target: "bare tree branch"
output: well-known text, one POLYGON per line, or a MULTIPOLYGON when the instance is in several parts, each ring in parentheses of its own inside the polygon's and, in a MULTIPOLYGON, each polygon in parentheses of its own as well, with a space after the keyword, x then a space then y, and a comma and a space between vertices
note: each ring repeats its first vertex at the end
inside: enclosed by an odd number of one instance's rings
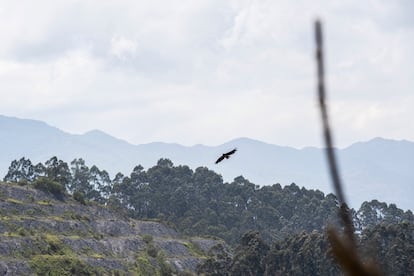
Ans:
POLYGON ((328 159, 329 167, 336 194, 338 198, 340 204, 346 203, 344 195, 342 190, 342 186, 338 170, 334 151, 332 138, 329 124, 327 107, 325 102, 326 97, 325 95, 324 72, 323 47, 322 29, 320 21, 316 21, 315 26, 316 50, 317 67, 318 87, 318 96, 322 120, 323 128, 323 134, 326 147, 326 154, 328 159))
POLYGON ((361 259, 358 253, 357 247, 354 234, 354 230, 351 213, 346 203, 336 159, 333 145, 333 141, 330 130, 328 113, 326 101, 324 78, 324 61, 322 27, 321 23, 318 19, 315 23, 316 52, 317 72, 318 81, 317 85, 319 105, 320 109, 323 129, 323 135, 326 149, 325 150, 328 162, 331 177, 335 192, 340 204, 339 215, 344 227, 344 236, 342 237, 330 226, 328 230, 328 235, 332 248, 332 252, 344 271, 349 275, 381 275, 377 267, 371 264, 365 264, 361 259))

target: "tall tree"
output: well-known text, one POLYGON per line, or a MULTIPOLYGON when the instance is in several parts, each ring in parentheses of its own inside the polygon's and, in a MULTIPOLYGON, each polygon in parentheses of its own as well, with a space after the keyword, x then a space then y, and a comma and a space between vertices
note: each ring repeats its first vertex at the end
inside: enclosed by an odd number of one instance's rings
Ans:
POLYGON ((9 167, 8 172, 4 178, 5 183, 6 182, 17 182, 26 181, 31 182, 35 180, 35 168, 30 160, 23 157, 19 160, 14 160, 9 167))
POLYGON ((53 181, 57 182, 61 184, 67 189, 69 186, 72 180, 72 176, 67 163, 61 160, 60 160, 55 156, 45 162, 45 167, 46 177, 53 181))
POLYGON ((86 196, 86 195, 90 193, 93 189, 92 185, 90 183, 90 175, 89 168, 90 167, 86 166, 85 161, 81 158, 77 159, 75 159, 69 164, 71 164, 71 168, 70 168, 72 176, 72 180, 69 186, 69 191, 73 193, 73 192, 77 192, 81 193, 86 196))
POLYGON ((257 276, 264 275, 266 269, 266 265, 265 261, 269 250, 269 247, 261 238, 258 231, 250 231, 245 233, 241 239, 240 244, 236 249, 232 264, 230 269, 231 271, 231 275, 250 276, 257 276))
POLYGON ((99 168, 94 165, 95 166, 92 166, 89 172, 90 178, 89 176, 90 185, 92 186, 92 190, 96 191, 94 194, 94 198, 90 198, 102 203, 104 203, 109 197, 111 193, 112 187, 111 179, 110 178, 108 173, 104 170, 99 170, 99 168))

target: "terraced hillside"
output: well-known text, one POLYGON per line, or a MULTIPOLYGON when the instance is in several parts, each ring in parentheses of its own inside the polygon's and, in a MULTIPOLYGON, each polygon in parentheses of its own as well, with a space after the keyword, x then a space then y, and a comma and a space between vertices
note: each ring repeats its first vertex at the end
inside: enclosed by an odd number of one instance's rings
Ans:
POLYGON ((138 275, 193 274, 198 263, 204 259, 209 249, 220 241, 210 239, 198 238, 184 239, 173 229, 161 223, 152 221, 139 221, 126 218, 101 206, 93 204, 81 204, 70 196, 59 198, 31 187, 0 183, 0 275, 43 275, 50 272, 54 275, 138 275))

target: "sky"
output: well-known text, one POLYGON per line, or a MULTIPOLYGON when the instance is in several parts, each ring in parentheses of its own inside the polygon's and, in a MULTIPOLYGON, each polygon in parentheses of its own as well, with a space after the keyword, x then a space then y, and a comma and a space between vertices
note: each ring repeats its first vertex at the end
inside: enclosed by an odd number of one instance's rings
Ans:
POLYGON ((195 144, 218 145, 238 137, 247 137, 274 144, 297 147, 320 146, 322 142, 316 93, 316 68, 314 57, 313 23, 316 18, 322 19, 324 34, 328 101, 336 145, 342 147, 379 136, 384 138, 414 140, 414 16, 414 0, 372 0, 292 1, 272 0, 266 1, 196 0, 164 1, 86 0, 48 1, 2 0, 0 4, 0 94, 0 115, 41 120, 70 133, 78 134, 97 129, 134 144, 139 144, 157 141, 177 143, 190 146, 195 144))

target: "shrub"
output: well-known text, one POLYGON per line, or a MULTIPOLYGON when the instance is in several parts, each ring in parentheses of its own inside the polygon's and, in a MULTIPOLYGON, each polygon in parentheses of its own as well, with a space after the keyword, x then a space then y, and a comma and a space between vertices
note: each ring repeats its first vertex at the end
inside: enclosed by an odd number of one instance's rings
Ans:
POLYGON ((176 271, 174 271, 174 270, 170 263, 166 261, 166 258, 164 252, 160 251, 157 256, 156 259, 158 264, 160 268, 160 273, 162 276, 173 275, 174 275, 176 271))
POLYGON ((157 255, 159 251, 158 247, 156 246, 152 243, 151 243, 147 245, 146 251, 149 256, 155 258, 157 255))
POLYGON ((136 261, 135 264, 136 270, 135 272, 139 275, 159 275, 159 274, 155 266, 151 264, 151 263, 146 256, 139 256, 136 261))
POLYGON ((21 236, 27 236, 28 234, 26 230, 22 227, 20 227, 19 229, 18 227, 17 233, 21 236))
POLYGON ((146 234, 142 236, 143 241, 147 244, 151 243, 152 241, 153 243, 153 236, 148 234, 146 234))
POLYGON ((20 186, 25 186, 29 183, 26 179, 22 179, 20 180, 16 183, 20 186))
POLYGON ((49 234, 45 234, 44 236, 43 234, 43 238, 47 243, 48 244, 47 253, 52 255, 54 254, 59 255, 63 255, 65 254, 65 250, 63 242, 56 236, 54 235, 49 234))
POLYGON ((71 275, 98 275, 98 271, 94 268, 87 264, 83 261, 74 257, 66 256, 58 256, 42 255, 38 255, 32 259, 30 264, 36 275, 54 275, 58 276, 71 275))
POLYGON ((33 184, 34 188, 50 193, 58 197, 60 197, 64 195, 65 189, 63 185, 50 179, 46 177, 41 177, 34 181, 33 184))
POLYGON ((85 200, 85 196, 82 192, 78 191, 75 191, 73 194, 74 201, 75 200, 79 202, 84 205, 86 204, 85 200))

